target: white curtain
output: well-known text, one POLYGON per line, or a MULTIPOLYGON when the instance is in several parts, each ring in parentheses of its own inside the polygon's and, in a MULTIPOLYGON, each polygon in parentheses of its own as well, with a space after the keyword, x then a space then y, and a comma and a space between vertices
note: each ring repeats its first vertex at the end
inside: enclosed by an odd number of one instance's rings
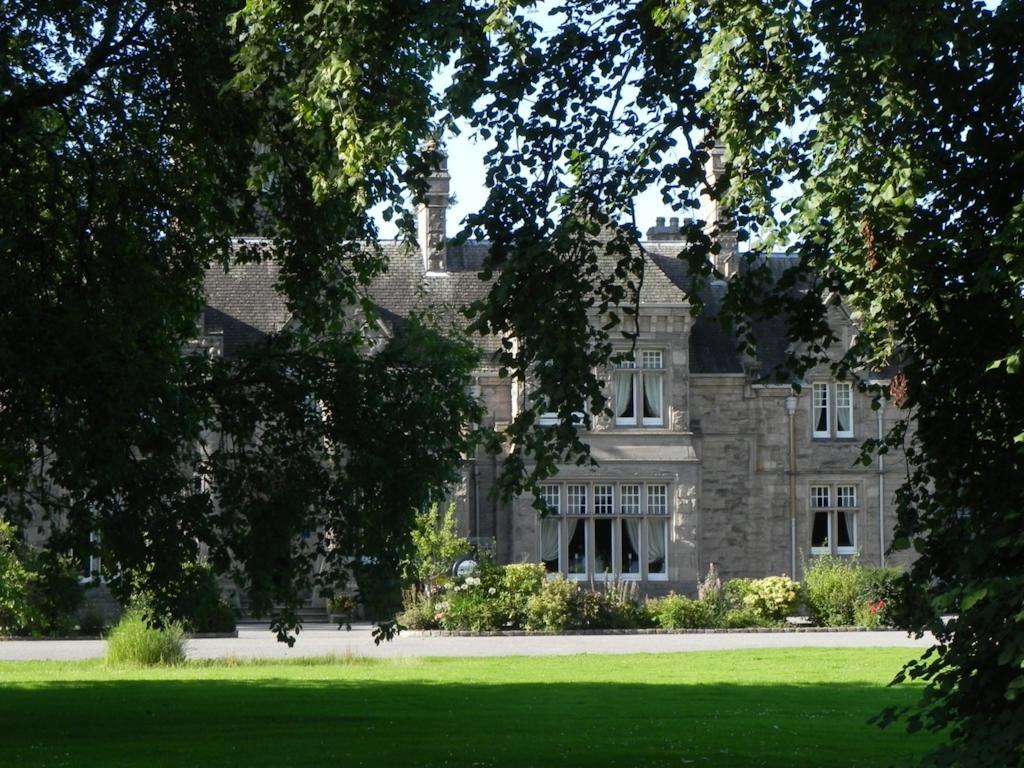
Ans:
POLYGON ((632 413, 633 397, 633 372, 621 372, 615 374, 615 413, 617 418, 621 418, 626 416, 633 417, 636 415, 632 413))
POLYGON ((854 547, 855 542, 854 527, 855 524, 853 511, 837 511, 838 523, 838 529, 836 539, 836 544, 837 548, 844 548, 848 549, 854 547))
POLYGON ((836 385, 836 428, 838 433, 848 433, 852 431, 852 394, 850 385, 845 385, 840 383, 836 385))
POLYGON ((666 542, 667 520, 662 518, 648 518, 647 522, 648 524, 648 565, 658 560, 664 561, 666 550, 666 542))
POLYGON ((552 517, 541 518, 541 560, 549 562, 557 562, 559 558, 559 519, 552 517))
POLYGON ((662 419, 662 379, 660 374, 649 373, 645 373, 643 377, 643 383, 645 404, 644 417, 649 418, 662 419))

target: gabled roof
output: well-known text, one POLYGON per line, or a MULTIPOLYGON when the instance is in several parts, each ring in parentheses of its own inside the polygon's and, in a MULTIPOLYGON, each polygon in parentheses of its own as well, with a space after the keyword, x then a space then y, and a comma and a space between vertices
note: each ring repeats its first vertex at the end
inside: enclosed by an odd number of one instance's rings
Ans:
MULTIPOLYGON (((385 241, 381 245, 387 264, 387 271, 372 281, 368 292, 383 322, 392 327, 416 313, 428 313, 443 327, 465 328, 468 322, 461 310, 470 303, 486 298, 491 284, 480 279, 479 273, 490 247, 488 242, 474 241, 448 248, 445 272, 425 272, 420 250, 400 241, 385 241)), ((285 327, 291 316, 283 296, 276 287, 280 270, 275 262, 269 260, 258 264, 236 264, 226 271, 218 266, 210 269, 204 278, 208 305, 204 314, 206 333, 224 332, 224 354, 229 356, 245 345, 256 343, 285 327)), ((685 293, 653 259, 645 271, 640 298, 641 304, 686 304, 685 293)), ((485 356, 495 352, 500 346, 499 338, 474 336, 471 340, 485 356)), ((614 272, 615 258, 602 254, 599 258, 599 268, 608 274, 614 272)))
POLYGON ((233 264, 228 270, 219 265, 210 268, 204 278, 207 306, 204 312, 204 333, 209 334, 223 333, 223 353, 229 358, 242 347, 262 342, 269 334, 278 332, 284 328, 291 316, 283 297, 277 289, 279 266, 271 260, 260 263, 233 264))

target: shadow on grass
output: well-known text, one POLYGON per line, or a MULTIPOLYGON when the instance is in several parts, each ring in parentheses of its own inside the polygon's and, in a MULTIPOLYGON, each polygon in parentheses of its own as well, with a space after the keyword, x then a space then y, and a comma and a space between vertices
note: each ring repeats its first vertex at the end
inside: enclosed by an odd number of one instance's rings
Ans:
POLYGON ((508 766, 784 766, 788 768, 828 766, 909 766, 934 744, 930 737, 910 737, 896 728, 883 731, 866 723, 866 719, 890 703, 911 703, 913 692, 854 684, 806 685, 687 685, 566 683, 485 685, 452 683, 336 682, 235 681, 205 680, 137 680, 67 683, 0 690, 0 766, 508 766))

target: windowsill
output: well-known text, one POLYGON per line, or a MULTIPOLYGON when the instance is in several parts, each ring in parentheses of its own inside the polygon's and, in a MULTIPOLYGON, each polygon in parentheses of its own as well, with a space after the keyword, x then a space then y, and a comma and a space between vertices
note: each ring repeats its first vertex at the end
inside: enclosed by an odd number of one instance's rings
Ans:
POLYGON ((854 436, 846 437, 834 437, 812 436, 812 442, 817 443, 850 443, 855 442, 859 439, 854 436))
POLYGON ((846 549, 833 552, 831 550, 811 548, 809 553, 811 557, 827 556, 850 557, 855 557, 859 554, 856 549, 846 549))
POLYGON ((668 425, 646 425, 642 426, 619 424, 612 424, 612 430, 618 433, 640 433, 664 431, 669 431, 668 425))

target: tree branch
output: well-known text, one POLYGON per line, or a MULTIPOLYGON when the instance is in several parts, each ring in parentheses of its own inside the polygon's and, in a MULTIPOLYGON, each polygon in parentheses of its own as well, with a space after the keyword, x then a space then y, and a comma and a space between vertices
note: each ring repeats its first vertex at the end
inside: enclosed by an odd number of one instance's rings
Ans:
POLYGON ((101 70, 111 65, 111 59, 130 45, 152 13, 148 10, 141 14, 118 40, 118 33, 121 28, 121 15, 125 0, 113 3, 108 13, 102 36, 85 58, 81 66, 73 71, 64 81, 42 83, 15 93, 0 104, 0 119, 7 121, 17 121, 19 114, 59 103, 81 89, 101 70))

